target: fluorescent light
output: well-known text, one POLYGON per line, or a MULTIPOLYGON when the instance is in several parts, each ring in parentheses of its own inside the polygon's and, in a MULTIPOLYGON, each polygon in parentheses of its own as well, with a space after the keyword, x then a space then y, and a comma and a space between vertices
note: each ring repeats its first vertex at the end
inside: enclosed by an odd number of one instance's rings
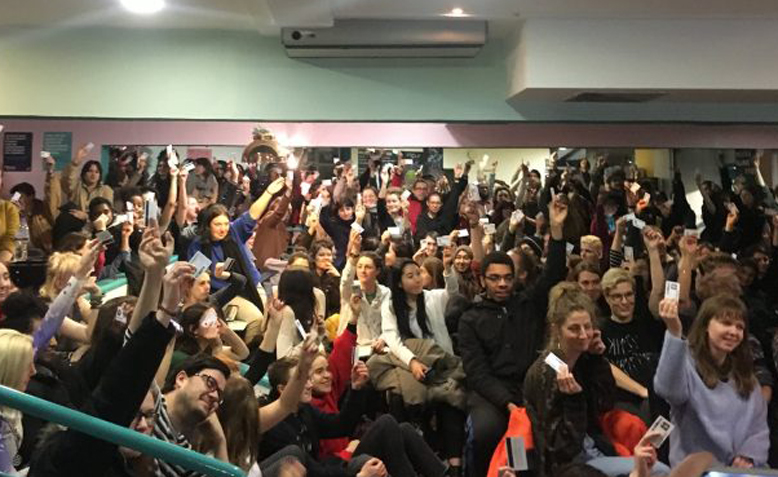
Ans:
POLYGON ((163 9, 165 5, 164 0, 121 0, 122 5, 128 10, 134 13, 141 14, 151 14, 156 13, 163 9))
POLYGON ((448 13, 444 14, 444 16, 451 17, 467 17, 471 15, 467 14, 466 14, 462 8, 456 7, 457 8, 452 8, 452 10, 448 13))

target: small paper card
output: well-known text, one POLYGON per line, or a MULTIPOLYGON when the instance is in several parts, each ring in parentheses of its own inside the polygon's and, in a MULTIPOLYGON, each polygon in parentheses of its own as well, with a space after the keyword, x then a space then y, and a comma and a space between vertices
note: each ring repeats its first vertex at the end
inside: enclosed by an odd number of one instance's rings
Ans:
POLYGON ((113 236, 109 231, 105 230, 103 230, 96 235, 96 237, 102 245, 108 245, 114 242, 114 240, 113 236))
POLYGON ((352 294, 358 296, 362 297, 362 292, 361 285, 359 281, 360 280, 354 280, 352 284, 352 294))
POLYGON ((42 157, 40 158, 46 159, 50 157, 51 157, 51 153, 47 151, 41 151, 40 156, 42 157))
POLYGON ((117 308, 115 316, 115 321, 116 321, 122 324, 126 324, 127 322, 127 317, 123 306, 119 305, 117 308))
POLYGON ((632 222, 634 227, 635 227, 640 230, 642 230, 645 228, 646 224, 643 220, 635 218, 632 222))
POLYGON ((94 147, 95 146, 94 143, 90 142, 86 144, 85 149, 88 152, 90 152, 94 147))
POLYGON ((110 227, 114 227, 123 224, 123 223, 128 221, 128 217, 127 214, 122 214, 115 216, 113 221, 110 227))
POLYGON ((636 194, 641 188, 640 184, 637 182, 633 182, 631 186, 630 187, 630 191, 634 194, 636 194))
POLYGON ((485 234, 490 235, 496 234, 496 225, 492 223, 486 223, 488 224, 484 224, 483 229, 485 234))
POLYGON ((21 196, 20 192, 16 191, 12 196, 10 200, 13 203, 18 203, 21 197, 21 196))
POLYGON ((302 195, 306 195, 310 192, 311 186, 311 184, 307 182, 302 182, 300 185, 301 193, 302 195))
POLYGON ((387 229, 389 232, 391 237, 396 238, 401 236, 402 234, 400 227, 388 227, 387 229))
POLYGON ((575 246, 574 244, 568 242, 567 244, 566 242, 566 251, 567 255, 569 255, 573 253, 575 246))
POLYGON ((329 187, 332 186, 332 180, 330 179, 326 179, 322 181, 322 185, 325 187, 329 187))
POLYGON ((685 229, 684 231, 684 235, 686 236, 690 236, 699 237, 699 233, 698 230, 694 229, 685 229))
POLYGON ((189 260, 189 263, 195 267, 194 277, 197 278, 204 272, 210 268, 211 264, 211 260, 199 251, 189 260))
POLYGON ((352 222, 351 227, 352 230, 359 234, 361 234, 364 232, 364 228, 358 223, 356 222, 352 222))
POLYGON ((624 249, 624 259, 629 262, 635 261, 634 260, 634 248, 631 246, 625 246, 624 249))
POLYGON ((630 213, 623 216, 623 219, 628 222, 632 221, 636 219, 636 217, 634 213, 630 213))
POLYGON ((484 225, 490 222, 488 217, 482 217, 484 218, 479 218, 479 220, 480 224, 484 225))
POLYGON ((506 441, 507 461, 508 467, 515 471, 523 471, 528 470, 528 465, 525 446, 523 437, 517 436, 515 437, 507 437, 506 441))
POLYGON ((153 197, 147 197, 144 201, 144 217, 146 226, 149 226, 151 220, 158 221, 158 209, 157 204, 153 197))
POLYGON ((401 197, 403 200, 407 200, 410 197, 411 193, 409 190, 404 190, 402 194, 401 193, 401 197))
POLYGON ((659 416, 654 422, 651 426, 647 432, 647 434, 656 432, 660 434, 659 436, 651 439, 651 444, 657 449, 662 446, 665 441, 673 430, 675 426, 669 421, 662 416, 659 416))
POLYGON ((437 237, 436 242, 439 247, 446 247, 450 245, 451 244, 450 237, 451 236, 441 236, 437 237))
POLYGON ((183 167, 182 169, 183 171, 188 173, 192 171, 196 167, 194 163, 192 162, 186 162, 183 167))
POLYGON ((469 231, 466 229, 460 229, 458 233, 458 237, 461 238, 465 237, 469 237, 469 231))
POLYGON ((549 353, 544 361, 548 365, 558 373, 567 365, 558 356, 553 353, 549 353))
POLYGON ((295 324, 297 328, 297 329, 301 336, 303 340, 305 340, 307 336, 307 334, 303 326, 299 320, 295 318, 295 324))
POLYGON ((679 294, 680 286, 678 282, 670 281, 665 281, 665 299, 672 299, 677 301, 679 298, 679 294))
POLYGON ((414 165, 414 163, 413 159, 404 159, 403 162, 404 165, 414 165))
POLYGON ((515 210, 512 214, 511 219, 516 221, 519 222, 524 218, 524 214, 522 210, 515 210))

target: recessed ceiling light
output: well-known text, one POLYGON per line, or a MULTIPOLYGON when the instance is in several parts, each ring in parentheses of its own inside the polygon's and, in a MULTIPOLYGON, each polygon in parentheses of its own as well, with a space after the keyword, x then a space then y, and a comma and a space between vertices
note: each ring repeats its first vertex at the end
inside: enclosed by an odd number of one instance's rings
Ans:
POLYGON ((164 0, 121 0, 122 5, 128 10, 134 13, 141 14, 149 14, 156 13, 163 9, 165 5, 164 0))
POLYGON ((462 8, 457 7, 452 9, 449 13, 444 14, 444 16, 451 17, 467 17, 471 15, 467 14, 466 14, 462 8))

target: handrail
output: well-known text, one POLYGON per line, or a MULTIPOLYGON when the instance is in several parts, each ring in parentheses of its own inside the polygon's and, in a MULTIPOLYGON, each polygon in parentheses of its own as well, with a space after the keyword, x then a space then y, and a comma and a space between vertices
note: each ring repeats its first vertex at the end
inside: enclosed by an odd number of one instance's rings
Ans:
POLYGON ((211 477, 245 477, 245 473, 235 466, 204 455, 97 418, 89 415, 18 391, 4 386, 0 386, 0 405, 7 406, 48 421, 56 423, 92 436, 118 445, 136 450, 142 453, 211 477))

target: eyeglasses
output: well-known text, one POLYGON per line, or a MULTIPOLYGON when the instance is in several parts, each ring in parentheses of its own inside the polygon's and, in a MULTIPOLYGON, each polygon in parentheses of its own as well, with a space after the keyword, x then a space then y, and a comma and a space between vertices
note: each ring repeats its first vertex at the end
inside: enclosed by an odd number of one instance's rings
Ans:
POLYGON ((138 412, 136 416, 136 417, 137 418, 139 423, 142 419, 145 419, 149 425, 153 425, 155 421, 156 417, 156 413, 154 409, 144 412, 138 412))
POLYGON ((617 302, 622 301, 630 301, 634 300, 635 295, 634 292, 626 292, 628 293, 620 294, 609 294, 610 299, 617 302))
POLYGON ((495 283, 503 282, 507 283, 511 283, 514 279, 514 275, 485 275, 484 277, 487 281, 495 283))
POLYGON ((198 373, 194 375, 201 378, 204 382, 210 393, 211 392, 216 392, 218 399, 218 403, 220 404, 224 401, 222 396, 223 392, 219 386, 217 380, 211 376, 206 374, 198 373))

